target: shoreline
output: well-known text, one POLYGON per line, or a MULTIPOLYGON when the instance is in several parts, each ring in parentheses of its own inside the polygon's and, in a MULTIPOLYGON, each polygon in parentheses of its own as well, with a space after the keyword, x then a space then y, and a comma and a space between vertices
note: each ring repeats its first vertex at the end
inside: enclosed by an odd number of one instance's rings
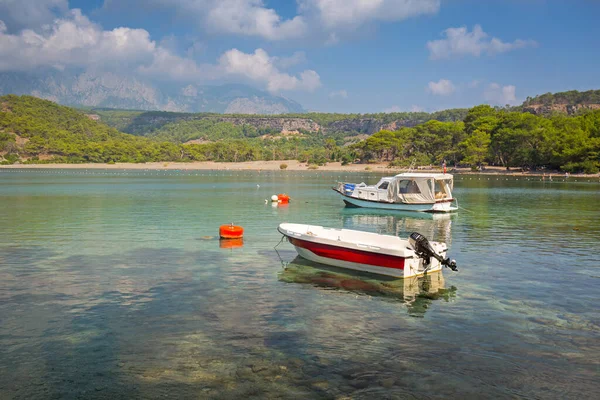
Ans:
MULTIPOLYGON (((307 171, 382 173, 393 175, 407 171, 407 168, 388 167, 388 163, 368 164, 350 164, 342 166, 340 162, 332 162, 314 169, 309 169, 307 164, 294 160, 280 160, 276 161, 221 162, 208 161, 204 162, 161 162, 139 163, 116 163, 112 164, 102 163, 62 164, 22 164, 0 165, 0 169, 93 169, 116 170, 193 170, 234 171, 307 171), (286 164, 287 168, 281 169, 280 164, 286 164)), ((482 171, 473 171, 469 168, 449 168, 446 173, 465 175, 488 175, 565 177, 567 175, 559 171, 533 171, 507 170, 503 167, 487 167, 482 171)), ((433 172, 438 173, 443 172, 441 168, 420 167, 414 172, 433 172)), ((573 177, 600 177, 600 174, 568 174, 573 177)))

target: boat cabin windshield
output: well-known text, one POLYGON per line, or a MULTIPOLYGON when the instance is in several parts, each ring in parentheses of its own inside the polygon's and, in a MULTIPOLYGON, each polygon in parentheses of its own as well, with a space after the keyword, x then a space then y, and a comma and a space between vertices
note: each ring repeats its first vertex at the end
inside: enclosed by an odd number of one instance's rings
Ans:
POLYGON ((402 193, 417 194, 421 193, 421 191, 416 181, 414 180, 403 180, 399 182, 399 192, 402 193))
POLYGON ((453 179, 451 175, 434 174, 435 175, 416 174, 401 174, 396 176, 390 183, 388 187, 388 201, 397 202, 420 204, 432 203, 441 200, 451 200, 452 196, 451 192, 452 188, 453 179))

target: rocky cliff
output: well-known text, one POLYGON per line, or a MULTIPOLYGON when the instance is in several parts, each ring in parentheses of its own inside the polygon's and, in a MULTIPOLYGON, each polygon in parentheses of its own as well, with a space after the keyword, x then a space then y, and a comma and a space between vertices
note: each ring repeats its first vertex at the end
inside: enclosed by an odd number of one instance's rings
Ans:
MULTIPOLYGON (((144 136, 166 125, 184 121, 209 119, 217 121, 230 123, 237 126, 248 125, 261 130, 266 130, 284 133, 305 131, 310 132, 332 133, 343 132, 352 135, 364 134, 370 135, 384 129, 393 131, 405 127, 411 127, 425 121, 397 119, 390 122, 375 118, 348 118, 332 122, 326 125, 317 123, 314 119, 298 117, 253 117, 233 116, 209 114, 193 114, 158 112, 140 113, 131 119, 130 123, 123 126, 113 125, 124 132, 144 136)), ((99 112, 101 116, 101 121, 111 124, 107 119, 102 116, 103 112, 99 112)))
POLYGON ((527 98, 521 107, 522 111, 538 115, 548 115, 554 113, 562 113, 572 115, 588 110, 595 110, 600 109, 600 90, 590 90, 581 92, 576 90, 554 93, 547 93, 527 98))
POLYGON ((570 115, 573 115, 583 111, 590 110, 596 110, 600 109, 600 104, 555 104, 551 105, 537 104, 530 104, 532 105, 523 106, 523 111, 531 113, 537 115, 546 115, 554 113, 562 113, 570 115))
POLYGON ((234 125, 249 125, 259 129, 268 129, 285 133, 285 132, 300 131, 302 130, 312 132, 318 132, 322 130, 322 127, 311 119, 297 118, 278 118, 274 117, 268 118, 254 118, 232 117, 219 117, 218 120, 222 122, 228 122, 234 125))
POLYGON ((394 131, 404 127, 411 127, 426 121, 412 121, 399 119, 391 122, 385 122, 380 119, 374 118, 361 118, 359 119, 347 119, 333 122, 329 126, 325 128, 326 131, 331 132, 341 131, 342 132, 354 132, 371 135, 382 130, 387 130, 394 131))

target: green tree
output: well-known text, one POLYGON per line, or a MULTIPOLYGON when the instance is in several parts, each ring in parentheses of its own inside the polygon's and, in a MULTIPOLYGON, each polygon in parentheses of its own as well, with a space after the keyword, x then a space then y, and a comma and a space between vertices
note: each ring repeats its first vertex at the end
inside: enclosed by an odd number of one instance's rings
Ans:
POLYGON ((464 162, 474 165, 481 166, 489 153, 489 147, 491 140, 491 136, 486 130, 475 130, 471 135, 462 141, 459 145, 464 155, 464 162))

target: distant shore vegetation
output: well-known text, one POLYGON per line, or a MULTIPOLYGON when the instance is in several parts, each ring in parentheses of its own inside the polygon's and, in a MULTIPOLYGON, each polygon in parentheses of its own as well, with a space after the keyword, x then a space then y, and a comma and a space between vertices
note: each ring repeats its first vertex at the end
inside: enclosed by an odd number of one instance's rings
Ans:
MULTIPOLYGON (((446 110, 435 113, 401 113, 357 115, 315 113, 279 116, 226 116, 233 118, 298 118, 307 119, 329 128, 321 132, 302 130, 287 134, 273 129, 223 121, 222 115, 215 115, 213 119, 171 118, 168 113, 156 112, 135 127, 137 135, 124 133, 109 124, 123 129, 144 113, 128 111, 99 111, 101 122, 92 119, 81 110, 58 105, 52 102, 29 96, 0 96, 0 162, 4 164, 23 163, 130 163, 207 161, 234 162, 295 159, 313 165, 322 165, 328 162, 361 163, 385 162, 393 166, 426 165, 469 166, 476 168, 487 165, 533 170, 544 168, 574 172, 597 173, 600 166, 600 110, 588 110, 573 116, 556 113, 545 117, 509 108, 498 108, 482 105, 467 109, 446 110), (381 130, 370 135, 336 130, 338 121, 359 120, 367 118, 387 123, 398 121, 408 125, 395 130, 381 130)), ((543 101, 550 101, 548 95, 542 95, 543 101)), ((578 98, 572 92, 567 98, 578 98)))

